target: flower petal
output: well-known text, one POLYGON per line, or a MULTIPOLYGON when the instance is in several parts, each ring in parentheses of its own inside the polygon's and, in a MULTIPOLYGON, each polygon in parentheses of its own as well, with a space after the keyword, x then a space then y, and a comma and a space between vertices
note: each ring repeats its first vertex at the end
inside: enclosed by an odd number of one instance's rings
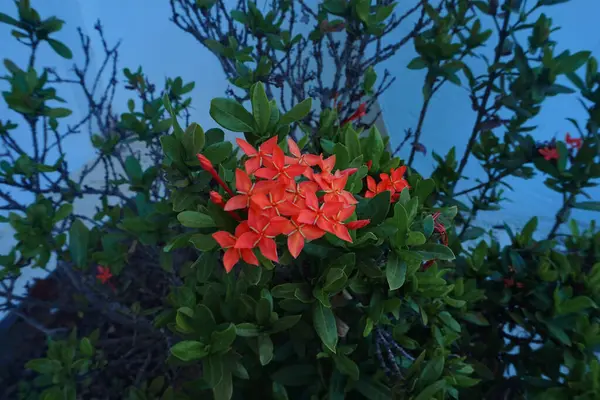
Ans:
POLYGON ((241 249, 240 251, 242 259, 248 264, 258 266, 259 264, 257 257, 251 249, 241 249))
POLYGON ((252 186, 252 182, 250 178, 247 173, 242 170, 238 168, 236 171, 235 175, 236 179, 236 189, 240 192, 248 193, 250 190, 252 186))
POLYGON ((268 259, 274 262, 278 262, 277 249, 276 242, 272 239, 263 237, 258 244, 259 249, 262 255, 268 259))
POLYGON ((360 229, 366 226, 370 223, 370 220, 369 219, 365 219, 363 220, 358 220, 346 223, 346 227, 351 230, 355 230, 360 229))
POLYGON ((325 235, 326 232, 319 228, 313 225, 303 225, 300 229, 305 238, 309 241, 318 239, 325 235))
POLYGON ((302 157, 301 156, 301 153, 299 148, 295 141, 293 139, 289 138, 287 140, 288 148, 291 154, 298 158, 302 157))
POLYGON ((289 236, 287 242, 290 253, 294 258, 297 258, 304 246, 304 238, 299 232, 295 232, 295 233, 289 236))
POLYGON ((272 206, 271 202, 266 195, 262 193, 257 193, 259 194, 255 194, 251 197, 251 201, 254 206, 261 210, 264 210, 268 208, 271 208, 272 206))
POLYGON ((249 199, 247 195, 236 195, 229 199, 225 205, 224 208, 225 211, 230 211, 234 210, 247 208, 249 199))
POLYGON ((280 170, 284 168, 285 164, 285 155, 282 149, 278 146, 274 146, 273 148, 273 152, 272 161, 276 168, 280 170))
POLYGON ((273 179, 277 174, 278 176, 278 171, 275 170, 270 168, 259 168, 259 169, 255 171, 254 175, 257 177, 265 179, 273 179))
POLYGON ((252 157, 246 161, 244 165, 247 173, 252 175, 255 171, 261 167, 261 162, 259 158, 257 157, 252 157))
POLYGON ((238 250, 237 250, 233 248, 229 248, 225 253, 223 259, 224 267, 227 273, 229 273, 232 269, 234 265, 238 262, 240 257, 239 256, 238 250))
POLYGON ((256 149, 246 141, 242 139, 238 138, 237 137, 236 142, 238 145, 247 156, 256 156, 258 153, 256 149))
POLYGON ((348 242, 352 242, 352 239, 347 228, 342 224, 334 224, 333 227, 334 232, 337 237, 348 242))
POLYGON ((296 217, 297 221, 304 224, 313 225, 317 215, 317 213, 313 211, 309 210, 304 210, 300 212, 300 214, 296 217))
POLYGON ((246 248, 249 249, 254 248, 255 244, 259 237, 260 236, 256 233, 251 231, 243 234, 238 238, 235 244, 235 248, 238 249, 242 249, 246 248))
POLYGON ((214 233, 213 232, 212 236, 215 240, 222 248, 226 249, 234 246, 236 242, 236 238, 230 233, 225 231, 219 231, 214 233))

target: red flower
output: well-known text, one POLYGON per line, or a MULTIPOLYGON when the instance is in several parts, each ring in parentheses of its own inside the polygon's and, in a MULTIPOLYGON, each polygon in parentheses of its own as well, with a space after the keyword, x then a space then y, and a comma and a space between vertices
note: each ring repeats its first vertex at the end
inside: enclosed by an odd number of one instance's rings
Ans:
POLYGON ((113 276, 109 268, 101 266, 97 266, 97 273, 96 278, 100 280, 102 284, 106 284, 112 277, 113 276))
POLYGON ((567 133, 565 139, 566 143, 573 148, 579 150, 581 147, 583 143, 583 140, 580 138, 572 138, 570 135, 570 133, 567 133))
POLYGON ((295 141, 288 137, 287 141, 289 150, 293 157, 285 156, 285 163, 292 165, 293 164, 297 164, 311 167, 318 165, 319 160, 318 156, 315 156, 311 154, 302 154, 298 146, 295 141))
POLYGON ((249 212, 248 223, 250 230, 238 237, 234 247, 237 249, 252 249, 258 247, 263 256, 272 261, 277 262, 278 260, 276 243, 274 239, 277 235, 281 234, 281 225, 287 219, 280 217, 269 218, 261 215, 257 215, 253 212, 249 212))
POLYGON ((236 169, 236 189, 238 194, 229 199, 224 207, 225 211, 229 211, 249 208, 251 198, 258 193, 261 193, 268 190, 270 186, 268 182, 261 182, 253 183, 247 173, 240 169, 236 169))
POLYGON ((319 184, 321 190, 325 192, 324 199, 327 202, 338 202, 350 205, 359 203, 350 192, 344 190, 348 179, 348 175, 341 173, 337 176, 328 176, 325 172, 320 174, 315 174, 314 177, 315 182, 319 184))
POLYGON ((286 165, 285 160, 285 156, 282 150, 277 145, 273 150, 272 162, 270 166, 261 168, 255 171, 255 176, 265 179, 272 180, 279 180, 283 183, 287 184, 292 181, 296 177, 301 175, 306 171, 307 167, 299 164, 293 165, 286 165))
POLYGON ((301 209, 306 208, 305 204, 306 194, 308 192, 316 193, 318 191, 319 187, 317 183, 310 181, 304 181, 299 183, 293 182, 289 183, 286 189, 286 195, 288 200, 295 205, 301 209))
POLYGON ((236 139, 238 145, 249 159, 245 162, 245 169, 248 174, 252 174, 261 167, 270 164, 270 160, 272 156, 273 150, 277 147, 277 138, 276 136, 266 141, 260 146, 258 151, 246 141, 240 138, 236 139))
POLYGON ((391 169, 390 175, 384 174, 380 174, 380 178, 384 181, 389 179, 389 184, 394 190, 396 192, 400 193, 405 188, 409 187, 408 183, 403 177, 407 169, 406 165, 396 169, 391 169))
POLYGON ((390 181, 382 181, 378 183, 376 183, 375 179, 370 176, 366 176, 367 184, 367 190, 364 197, 367 198, 372 198, 376 196, 378 194, 388 190, 388 182, 390 181))
POLYGON ((337 202, 325 202, 320 205, 315 193, 311 192, 307 192, 305 202, 306 209, 301 211, 297 217, 297 221, 304 224, 313 225, 317 226, 323 230, 335 234, 332 222, 330 221, 329 217, 336 214, 339 210, 343 208, 344 204, 337 202))
POLYGON ((246 221, 244 221, 236 227, 235 235, 225 231, 221 231, 215 232, 212 236, 225 251, 223 259, 224 267, 227 273, 231 271, 234 265, 241 259, 251 265, 258 265, 258 260, 251 249, 238 249, 234 247, 239 237, 250 230, 246 221))
POLYGON ((284 215, 287 216, 292 216, 300 213, 301 209, 289 201, 286 195, 285 188, 284 186, 279 186, 270 191, 266 194, 262 193, 255 194, 252 198, 252 203, 257 209, 261 210, 263 214, 272 217, 284 215))
POLYGON ((233 196, 234 194, 232 190, 228 186, 220 177, 211 162, 208 158, 201 154, 196 154, 202 168, 208 172, 217 183, 227 191, 227 193, 233 196))
MULTIPOLYGON (((344 221, 351 217, 355 210, 355 206, 341 206, 337 205, 335 210, 328 208, 325 209, 325 221, 327 222, 322 224, 324 230, 332 234, 345 241, 352 242, 348 227, 344 223, 344 221)), ((336 204, 335 202, 330 204, 336 204)))
POLYGON ((305 241, 320 239, 326 232, 316 226, 309 224, 304 224, 299 222, 294 218, 282 224, 282 233, 288 236, 287 243, 290 254, 296 259, 304 247, 305 241))
POLYGON ((504 286, 505 288, 509 288, 514 286, 515 284, 515 282, 513 278, 505 278, 504 280, 503 278, 504 286))
POLYGON ((341 125, 344 125, 350 122, 360 118, 366 115, 366 103, 362 103, 355 112, 343 121, 342 121, 341 125))
POLYGON ((424 263, 423 263, 422 267, 423 271, 425 271, 431 267, 435 262, 436 261, 434 258, 433 260, 429 260, 424 263))
POLYGON ((554 159, 558 160, 559 156, 558 151, 556 148, 552 148, 546 147, 542 149, 539 149, 539 154, 543 156, 545 160, 549 161, 554 159))
POLYGON ((346 227, 351 230, 355 230, 360 229, 366 226, 370 223, 370 220, 368 219, 364 219, 366 220, 359 220, 353 221, 346 223, 346 227))
POLYGON ((211 191, 209 194, 210 198, 211 201, 222 208, 225 206, 225 202, 223 198, 219 193, 215 191, 211 191))
POLYGON ((372 167, 372 163, 373 164, 372 160, 368 160, 370 161, 367 161, 366 165, 369 171, 372 167))

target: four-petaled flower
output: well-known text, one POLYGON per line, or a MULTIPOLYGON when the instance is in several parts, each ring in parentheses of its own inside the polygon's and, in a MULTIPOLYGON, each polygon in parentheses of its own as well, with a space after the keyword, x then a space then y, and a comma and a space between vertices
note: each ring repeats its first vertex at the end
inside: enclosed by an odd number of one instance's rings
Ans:
POLYGON ((239 236, 235 244, 235 249, 251 249, 258 248, 263 256, 272 261, 278 262, 277 247, 274 238, 281 233, 281 226, 287 219, 280 217, 269 218, 263 215, 259 215, 251 210, 248 217, 248 223, 249 231, 246 232, 239 236))
POLYGON ((251 249, 239 249, 235 248, 235 244, 240 236, 250 231, 248 224, 245 220, 235 228, 235 235, 225 231, 214 232, 212 236, 215 240, 225 251, 223 258, 224 267, 226 272, 230 272, 234 265, 238 263, 240 259, 251 265, 258 266, 258 259, 252 251, 251 249))
POLYGON ((236 176, 236 190, 239 195, 235 195, 229 199, 224 207, 225 211, 229 211, 247 208, 250 206, 251 198, 257 194, 268 190, 269 186, 268 182, 264 181, 253 183, 247 173, 237 168, 235 176, 236 176))
POLYGON ((272 161, 270 166, 260 168, 255 171, 255 176, 265 179, 274 180, 278 179, 287 184, 305 172, 307 168, 305 165, 295 164, 290 165, 285 163, 285 156, 282 150, 277 145, 273 150, 272 161))
POLYGON ((238 145, 249 159, 245 162, 245 169, 248 174, 252 174, 261 167, 270 164, 270 160, 272 156, 273 149, 277 147, 277 138, 276 136, 264 142, 257 150, 245 140, 238 138, 236 141, 238 145))
POLYGON ((559 156, 557 148, 544 147, 546 148, 539 149, 539 154, 543 156, 545 160, 549 161, 554 159, 558 161, 559 156))
POLYGON ((298 222, 297 218, 293 218, 287 221, 282 224, 282 233, 287 236, 287 244, 291 255, 295 258, 297 258, 304 247, 305 241, 309 241, 318 239, 325 235, 326 232, 318 227, 311 224, 305 224, 298 222))
POLYGON ((102 284, 107 284, 110 279, 111 279, 113 275, 108 267, 101 266, 97 266, 97 273, 96 278, 101 281, 102 284))

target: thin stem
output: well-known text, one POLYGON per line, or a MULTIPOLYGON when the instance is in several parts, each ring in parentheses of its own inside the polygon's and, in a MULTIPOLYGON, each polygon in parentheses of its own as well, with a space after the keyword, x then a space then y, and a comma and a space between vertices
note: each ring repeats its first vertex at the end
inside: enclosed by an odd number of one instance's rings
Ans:
POLYGON ((480 125, 486 114, 487 105, 496 79, 500 74, 499 69, 496 65, 499 61, 502 54, 502 50, 504 46, 504 42, 508 35, 508 30, 511 12, 507 11, 506 10, 502 27, 499 32, 499 37, 498 46, 496 47, 494 61, 491 65, 495 68, 491 73, 482 99, 472 131, 471 135, 468 141, 467 146, 459 165, 457 172, 458 180, 452 184, 452 190, 453 190, 461 176, 466 165, 480 130, 480 125))

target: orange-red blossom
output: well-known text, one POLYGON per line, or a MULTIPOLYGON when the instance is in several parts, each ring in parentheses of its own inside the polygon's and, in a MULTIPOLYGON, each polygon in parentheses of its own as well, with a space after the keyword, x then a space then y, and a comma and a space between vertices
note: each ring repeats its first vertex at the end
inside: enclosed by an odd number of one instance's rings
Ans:
MULTIPOLYGON (((237 143, 247 158, 242 169, 236 169, 235 193, 224 183, 205 157, 198 155, 201 164, 230 195, 229 199, 225 200, 215 192, 211 194, 211 200, 229 212, 238 211, 247 215, 247 220, 241 221, 233 234, 226 231, 215 232, 212 236, 225 252, 223 260, 225 269, 228 273, 240 259, 251 265, 258 265, 258 260, 254 251, 258 250, 262 256, 274 262, 278 262, 276 238, 282 235, 287 236, 287 248, 293 257, 298 257, 307 241, 315 240, 329 233, 345 241, 352 242, 349 231, 368 226, 369 220, 348 221, 354 214, 358 202, 351 193, 344 189, 348 177, 357 170, 333 171, 335 156, 324 159, 322 155, 302 154, 294 141, 288 138, 288 148, 291 155, 286 156, 277 143, 277 138, 273 137, 262 144, 257 149, 244 140, 237 138, 237 143)), ((390 180, 392 187, 398 186, 390 180)))
POLYGON ((391 191, 391 201, 392 203, 398 200, 400 194, 404 188, 411 188, 404 177, 406 170, 406 165, 395 169, 391 169, 390 174, 382 173, 379 175, 381 180, 378 184, 372 176, 367 176, 367 190, 365 193, 365 198, 371 198, 382 192, 387 191, 391 191))

